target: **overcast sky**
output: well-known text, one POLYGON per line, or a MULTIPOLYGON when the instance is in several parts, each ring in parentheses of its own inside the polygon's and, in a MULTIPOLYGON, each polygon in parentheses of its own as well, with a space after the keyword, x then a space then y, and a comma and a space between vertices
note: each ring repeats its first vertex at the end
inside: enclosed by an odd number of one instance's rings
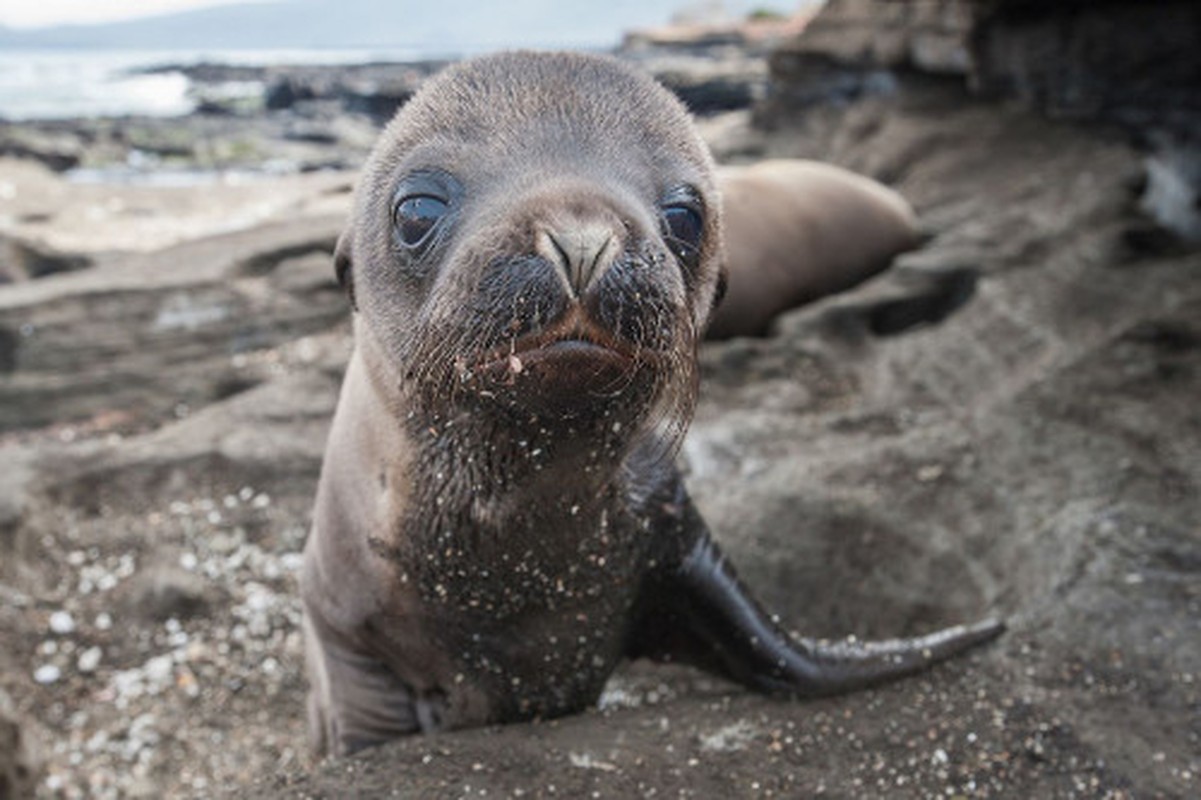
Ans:
POLYGON ((34 27, 70 23, 89 23, 104 22, 209 6, 234 4, 248 0, 3 0, 0 4, 0 24, 12 27, 34 27))
MULTIPOLYGON (((68 24, 88 24, 118 21, 214 6, 253 3, 271 3, 283 0, 0 0, 0 26, 22 29, 68 24)), ((655 7, 664 9, 665 21, 667 12, 684 8, 720 10, 739 15, 758 7, 794 10, 799 6, 816 0, 701 0, 649 1, 655 7)), ((547 3, 556 15, 571 14, 564 4, 557 4, 552 1, 547 3)), ((428 2, 428 0, 408 0, 412 2, 428 2)), ((402 7, 403 0, 397 0, 398 6, 402 7)))

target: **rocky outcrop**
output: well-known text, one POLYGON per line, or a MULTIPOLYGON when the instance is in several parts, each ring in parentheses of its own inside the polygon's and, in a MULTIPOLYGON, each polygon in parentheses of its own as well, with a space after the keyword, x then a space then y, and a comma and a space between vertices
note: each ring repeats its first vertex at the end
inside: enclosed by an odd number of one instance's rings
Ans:
POLYGON ((1154 125, 1197 130, 1196 124, 1201 118, 1201 54, 1197 46, 1197 34, 1201 27, 1201 6, 1187 0, 1170 0, 1153 4, 1115 0, 1040 3, 1030 0, 983 0, 973 5, 974 19, 971 34, 973 87, 990 96, 1015 97, 1052 116, 1091 119, 1113 119, 1139 129, 1154 125))
POLYGON ((1144 207, 1166 227, 1193 242, 1201 242, 1201 48, 1197 47, 1201 24, 1201 5, 1187 0, 1173 0, 1153 4, 1112 0, 1047 4, 1020 0, 1001 2, 980 2, 972 35, 973 57, 972 84, 978 92, 991 96, 1014 97, 1050 116, 1117 123, 1135 134, 1148 155, 1144 207))
POLYGON ((7 126, 0 124, 0 157, 9 157, 35 160, 59 172, 73 168, 80 165, 85 146, 71 131, 63 131, 61 125, 48 125, 43 130, 32 131, 16 126, 7 126))
MULTIPOLYGON (((18 238, 0 234, 0 284, 39 279, 51 275, 83 269, 91 263, 91 259, 83 255, 59 252, 52 248, 18 238)), ((5 344, 0 340, 0 373, 5 370, 5 344)))
POLYGON ((5 370, 0 389, 0 431, 74 421, 99 420, 122 429, 139 420, 186 416, 189 410, 248 390, 264 380, 263 366, 247 355, 329 327, 346 314, 346 303, 328 264, 343 220, 340 215, 189 243, 125 261, 118 267, 16 285, 0 298, 0 366, 5 370))
POLYGON ((882 3, 875 0, 832 0, 799 34, 772 53, 773 70, 788 69, 792 60, 824 60, 833 64, 865 68, 910 69, 927 72, 964 75, 970 69, 969 39, 973 22, 971 0, 912 0, 882 3))
POLYGON ((777 50, 771 57, 772 90, 756 117, 765 126, 796 118, 815 106, 843 105, 896 92, 898 74, 962 81, 974 96, 1017 101, 1046 116, 1121 127, 1147 155, 1144 206, 1162 225, 1188 240, 1201 241, 1201 75, 1201 50, 1196 45, 1197 30, 1201 30, 1201 5, 1184 0, 1153 4, 1117 0, 1041 3, 1030 0, 906 0, 884 3, 871 0, 833 0, 802 34, 777 50))

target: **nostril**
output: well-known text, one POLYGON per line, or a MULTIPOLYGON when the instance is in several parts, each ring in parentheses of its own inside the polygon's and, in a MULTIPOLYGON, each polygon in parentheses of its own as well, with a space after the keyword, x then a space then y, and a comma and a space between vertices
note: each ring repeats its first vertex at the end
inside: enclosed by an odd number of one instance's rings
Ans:
POLYGON ((573 260, 571 255, 560 238, 552 232, 547 235, 558 257, 555 261, 559 264, 570 274, 571 270, 570 268, 573 260))
POLYGON ((613 257, 617 238, 612 227, 601 223, 577 223, 572 225, 545 229, 538 237, 538 253, 561 267, 568 284, 578 296, 582 294, 613 257))

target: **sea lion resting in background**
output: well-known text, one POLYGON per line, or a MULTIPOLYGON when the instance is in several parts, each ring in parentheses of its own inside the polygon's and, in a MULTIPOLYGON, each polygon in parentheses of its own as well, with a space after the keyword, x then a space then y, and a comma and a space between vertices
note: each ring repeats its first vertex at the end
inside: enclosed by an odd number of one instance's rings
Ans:
POLYGON ((778 313, 853 286, 885 268, 894 256, 919 245, 921 238, 913 210, 901 196, 874 180, 831 165, 805 160, 767 160, 750 166, 722 167, 717 171, 725 221, 725 256, 728 273, 728 289, 711 318, 705 336, 711 339, 763 335, 778 313))
POLYGON ((696 348, 718 289, 722 226, 711 160, 682 106, 661 86, 608 58, 520 52, 463 62, 430 81, 385 130, 361 177, 353 219, 337 248, 336 267, 355 306, 355 344, 330 435, 302 575, 312 730, 318 749, 342 753, 412 732, 563 715, 591 705, 620 659, 644 656, 696 664, 756 689, 786 696, 830 695, 911 672, 998 634, 995 621, 882 644, 830 647, 789 637, 748 595, 712 541, 671 459, 689 421, 696 393, 696 348))

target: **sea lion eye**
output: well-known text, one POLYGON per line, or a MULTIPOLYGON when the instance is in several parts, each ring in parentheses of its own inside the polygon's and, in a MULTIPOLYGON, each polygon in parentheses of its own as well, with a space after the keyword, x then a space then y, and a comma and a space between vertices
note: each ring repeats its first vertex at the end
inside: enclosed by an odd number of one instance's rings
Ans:
POLYGON ((670 206, 664 209, 664 218, 672 238, 682 243, 687 244, 694 248, 699 247, 703 228, 703 222, 699 214, 692 208, 685 206, 670 206))
POLYGON ((429 249, 443 240, 456 212, 460 208, 463 195, 463 186, 452 174, 437 168, 419 168, 401 177, 393 194, 392 223, 394 241, 399 247, 412 251, 411 257, 422 258, 429 249))
POLYGON ((665 238, 669 247, 675 256, 685 265, 691 268, 699 263, 700 249, 704 228, 704 222, 700 212, 691 205, 674 203, 663 206, 662 215, 665 228, 665 238))
POLYGON ((394 218, 396 229, 403 244, 413 247, 422 243, 435 225, 448 211, 448 203, 437 197, 422 194, 403 197, 396 207, 394 218))

